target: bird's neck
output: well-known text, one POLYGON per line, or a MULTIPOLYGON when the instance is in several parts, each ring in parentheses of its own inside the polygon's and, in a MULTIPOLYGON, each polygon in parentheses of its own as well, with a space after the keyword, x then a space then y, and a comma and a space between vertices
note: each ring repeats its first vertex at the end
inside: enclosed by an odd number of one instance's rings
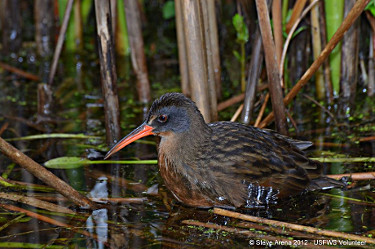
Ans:
POLYGON ((173 133, 162 136, 160 141, 159 148, 159 158, 163 157, 169 160, 173 167, 178 167, 173 170, 178 171, 181 166, 185 167, 191 163, 188 162, 195 159, 199 151, 201 151, 204 146, 211 141, 212 131, 210 127, 206 124, 204 124, 191 126, 194 127, 185 132, 181 133, 173 133))

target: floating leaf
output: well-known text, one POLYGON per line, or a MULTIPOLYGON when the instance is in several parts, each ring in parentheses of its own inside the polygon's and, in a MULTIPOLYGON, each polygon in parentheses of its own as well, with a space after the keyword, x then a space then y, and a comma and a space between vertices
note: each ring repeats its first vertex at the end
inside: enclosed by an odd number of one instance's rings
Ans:
POLYGON ((55 158, 48 161, 44 164, 46 168, 61 169, 73 169, 81 167, 84 165, 92 163, 91 162, 91 161, 87 159, 83 159, 78 157, 58 157, 60 158, 55 158))
POLYGON ((85 165, 100 164, 157 164, 157 160, 121 160, 117 161, 105 160, 92 161, 88 159, 84 159, 79 157, 58 157, 60 158, 55 158, 48 161, 44 164, 46 168, 61 169, 72 169, 81 167, 85 165))

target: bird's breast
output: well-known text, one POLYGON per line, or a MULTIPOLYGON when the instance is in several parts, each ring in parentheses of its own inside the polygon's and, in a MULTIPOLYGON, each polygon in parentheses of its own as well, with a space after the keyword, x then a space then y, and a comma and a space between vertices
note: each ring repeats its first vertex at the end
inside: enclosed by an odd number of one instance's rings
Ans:
POLYGON ((178 170, 179 165, 177 165, 164 154, 159 152, 159 170, 162 178, 163 178, 165 186, 170 190, 177 200, 189 206, 200 207, 211 207, 213 204, 213 202, 208 196, 204 195, 198 185, 178 170))

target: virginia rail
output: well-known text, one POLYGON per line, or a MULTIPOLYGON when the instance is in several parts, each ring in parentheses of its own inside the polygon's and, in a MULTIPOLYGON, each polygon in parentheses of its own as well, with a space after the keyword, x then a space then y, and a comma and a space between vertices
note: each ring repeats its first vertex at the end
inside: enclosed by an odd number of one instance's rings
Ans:
POLYGON ((168 93, 154 101, 143 124, 121 140, 108 152, 105 158, 109 157, 127 145, 138 139, 150 135, 156 135, 161 137, 158 149, 159 169, 166 186, 173 194, 177 200, 187 205, 197 207, 228 206, 240 207, 245 206, 252 207, 274 203, 279 198, 295 195, 304 191, 334 187, 343 187, 343 183, 322 176, 322 164, 307 158, 301 150, 310 146, 310 142, 297 141, 270 130, 256 128, 233 122, 225 122, 205 123, 203 117, 193 101, 179 93, 168 93))

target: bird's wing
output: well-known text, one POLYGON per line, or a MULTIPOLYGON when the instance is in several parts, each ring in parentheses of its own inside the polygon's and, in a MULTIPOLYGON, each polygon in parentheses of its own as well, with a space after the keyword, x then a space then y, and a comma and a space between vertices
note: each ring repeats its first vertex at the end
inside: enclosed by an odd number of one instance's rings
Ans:
MULTIPOLYGON (((310 180, 310 176, 320 175, 320 165, 315 162, 310 160, 293 144, 282 136, 277 136, 272 133, 267 131, 241 125, 232 124, 228 125, 217 125, 211 126, 213 130, 212 142, 216 153, 202 152, 202 154, 209 158, 207 165, 201 165, 210 169, 204 172, 210 172, 211 178, 217 180, 216 186, 221 186, 214 190, 223 195, 231 199, 231 194, 226 190, 233 188, 242 188, 248 184, 257 184, 268 187, 278 188, 281 195, 289 195, 304 189, 310 180)), ((246 187, 243 191, 238 191, 239 195, 245 195, 240 192, 246 192, 246 187)), ((206 148, 212 148, 210 145, 206 148)))
POLYGON ((314 144, 310 141, 305 141, 299 140, 280 134, 273 130, 267 129, 262 129, 267 132, 268 132, 277 137, 283 140, 285 140, 287 141, 298 148, 300 150, 304 150, 312 146, 314 144))

